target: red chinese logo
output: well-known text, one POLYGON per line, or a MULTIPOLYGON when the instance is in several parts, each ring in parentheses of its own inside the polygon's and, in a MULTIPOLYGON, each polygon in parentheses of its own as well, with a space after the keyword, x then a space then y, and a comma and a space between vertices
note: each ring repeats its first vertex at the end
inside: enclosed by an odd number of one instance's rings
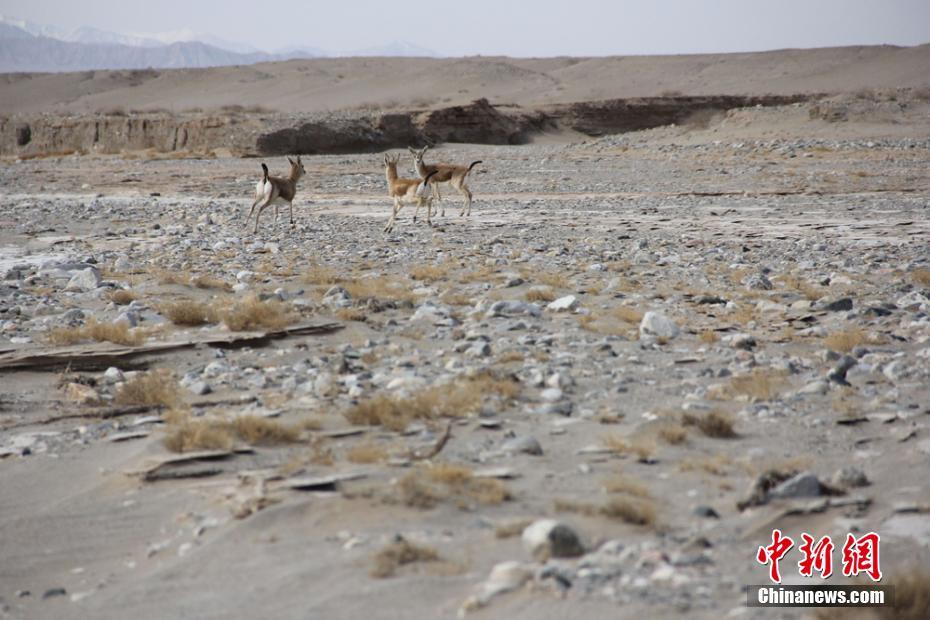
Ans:
POLYGON ((772 535, 772 544, 765 547, 760 546, 757 553, 756 559, 761 565, 770 564, 770 578, 773 583, 781 583, 781 578, 778 563, 791 548, 794 544, 793 540, 789 537, 783 537, 780 530, 774 529, 772 535))
MULTIPOLYGON (((876 582, 882 579, 879 556, 880 535, 871 531, 858 538, 848 533, 842 549, 842 574, 847 577, 854 577, 863 572, 876 582)), ((807 533, 801 533, 803 543, 798 547, 803 557, 798 563, 800 576, 813 577, 815 570, 823 580, 833 575, 833 553, 835 546, 830 536, 824 536, 817 541, 807 533)), ((758 547, 756 559, 761 565, 769 565, 771 581, 776 584, 781 583, 779 563, 794 545, 794 541, 775 528, 772 533, 772 541, 770 545, 758 547)))
POLYGON ((880 538, 877 533, 870 532, 857 539, 852 534, 848 534, 842 551, 843 555, 843 575, 849 577, 864 573, 868 575, 873 581, 880 581, 882 577, 879 561, 879 546, 880 538))
POLYGON ((804 557, 798 564, 799 570, 801 576, 812 577, 814 569, 818 571, 824 580, 833 574, 832 554, 834 546, 830 536, 824 536, 814 545, 814 541, 813 537, 806 533, 802 533, 802 538, 804 542, 799 548, 804 557))

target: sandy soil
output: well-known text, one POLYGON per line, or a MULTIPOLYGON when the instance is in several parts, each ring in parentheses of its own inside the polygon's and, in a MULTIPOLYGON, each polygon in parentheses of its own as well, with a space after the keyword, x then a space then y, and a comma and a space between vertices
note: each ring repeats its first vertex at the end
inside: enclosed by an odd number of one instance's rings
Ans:
MULTIPOLYGON (((747 610, 742 585, 765 582, 766 569, 753 560, 775 526, 792 535, 879 531, 888 580, 930 563, 926 474, 930 388, 930 217, 930 149, 923 103, 908 115, 883 118, 881 106, 841 124, 809 119, 807 106, 735 111, 702 127, 672 127, 594 140, 505 147, 458 145, 433 150, 435 161, 483 161, 470 178, 476 199, 470 218, 459 217, 460 196, 443 187, 446 210, 429 228, 405 207, 392 234, 381 232, 390 210, 379 155, 305 157, 293 229, 266 212, 258 236, 243 230, 258 160, 73 157, 6 163, 0 170, 0 362, 28 351, 49 351, 52 329, 133 320, 153 343, 230 334, 223 324, 184 328, 166 319, 166 303, 188 300, 227 308, 256 293, 281 302, 295 323, 341 323, 340 331, 227 348, 206 345, 126 359, 94 368, 0 370, 0 618, 455 617, 498 562, 518 561, 530 580, 471 613, 477 618, 648 617, 803 618, 804 612, 747 610), (237 451, 173 468, 168 479, 147 480, 138 473, 173 455, 163 440, 186 423, 178 410, 215 428, 245 414, 300 430, 286 443, 235 441, 237 451), (560 519, 577 532, 587 556, 536 562, 521 542, 519 523, 545 517, 560 519), (409 409, 437 385, 435 412, 400 429, 350 424, 345 413, 385 394, 409 409), (167 370, 181 402, 120 413, 114 401, 134 375, 167 370), (770 498, 741 511, 748 487, 764 472, 812 472, 824 484, 814 496, 770 498), (374 556, 398 535, 438 552, 439 560, 402 565, 391 578, 371 577, 374 556), (640 335, 640 318, 645 311, 661 312, 680 328, 674 337, 640 335), (734 423, 735 438, 712 437, 694 425, 715 411, 734 423), (435 481, 451 468, 508 496, 435 481), (294 490, 301 478, 355 475, 330 490, 294 490), (644 523, 602 510, 613 501, 655 511, 644 523), (99 287, 67 291, 71 276, 92 267, 100 269, 99 287), (445 400, 461 385, 479 390, 457 408, 445 400), (74 384, 89 385, 99 403, 78 405, 74 384), (851 466, 871 482, 857 487, 838 471, 851 466), (430 507, 411 488, 418 481, 436 492, 430 507), (576 297, 568 312, 547 308, 548 299, 576 297), (134 306, 111 302, 116 288, 132 293, 134 306), (489 377, 512 387, 507 398, 482 382, 489 377), (222 283, 211 289, 189 285, 198 274, 222 283), (848 385, 831 377, 849 359, 848 385), (437 444, 442 450, 425 460, 417 458, 437 444), (452 436, 438 445, 449 420, 452 436)), ((533 62, 570 74, 569 61, 554 60, 533 62)), ((781 565, 790 582, 799 582, 793 561, 781 565)), ((869 54, 919 54, 919 50, 870 50, 869 54)), ((283 173, 284 159, 267 162, 283 173)))
POLYGON ((758 53, 707 55, 522 59, 491 57, 438 59, 412 58, 351 58, 306 60, 198 70, 101 71, 64 74, 12 74, 0 76, 0 110, 7 114, 46 112, 103 112, 114 109, 166 109, 179 112, 194 108, 210 110, 227 105, 258 106, 282 112, 321 112, 360 108, 420 108, 464 104, 482 96, 496 104, 512 103, 529 107, 541 104, 674 94, 697 95, 746 95, 854 92, 858 90, 930 86, 930 45, 908 48, 885 46, 787 50, 758 53))

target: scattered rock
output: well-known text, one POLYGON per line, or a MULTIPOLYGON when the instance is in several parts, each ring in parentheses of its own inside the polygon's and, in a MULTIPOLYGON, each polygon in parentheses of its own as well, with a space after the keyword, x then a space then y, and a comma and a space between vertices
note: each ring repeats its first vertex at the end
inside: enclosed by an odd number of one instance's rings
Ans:
POLYGON ((543 561, 552 558, 564 558, 577 557, 584 554, 584 548, 578 536, 573 529, 561 522, 550 519, 543 519, 535 521, 524 530, 522 536, 523 545, 526 550, 534 559, 543 561))
POLYGON ((646 337, 654 337, 668 340, 677 337, 679 333, 679 328, 674 322, 663 314, 658 312, 650 311, 643 316, 639 329, 641 338, 646 337))

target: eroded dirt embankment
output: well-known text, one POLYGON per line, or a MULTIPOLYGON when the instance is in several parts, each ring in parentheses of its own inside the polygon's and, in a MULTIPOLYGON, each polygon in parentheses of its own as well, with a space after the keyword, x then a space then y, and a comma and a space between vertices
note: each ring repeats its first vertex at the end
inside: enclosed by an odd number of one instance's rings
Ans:
POLYGON ((483 98, 466 105, 429 110, 331 115, 233 114, 186 114, 152 113, 78 116, 22 115, 0 119, 0 154, 22 156, 56 153, 81 152, 111 153, 152 149, 159 152, 200 151, 223 148, 242 155, 319 154, 365 152, 402 147, 411 144, 451 142, 485 144, 523 144, 544 131, 569 130, 592 136, 631 131, 683 122, 695 117, 742 107, 782 105, 810 99, 811 95, 786 96, 690 96, 603 100, 527 108, 511 105, 493 105, 483 98))

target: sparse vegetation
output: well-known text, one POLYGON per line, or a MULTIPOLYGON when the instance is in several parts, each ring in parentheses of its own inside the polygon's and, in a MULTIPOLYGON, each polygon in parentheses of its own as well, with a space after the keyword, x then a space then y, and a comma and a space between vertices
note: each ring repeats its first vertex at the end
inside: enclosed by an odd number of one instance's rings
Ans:
POLYGON ((117 392, 114 401, 118 405, 138 405, 161 406, 171 409, 179 407, 183 402, 179 385, 171 373, 163 370, 155 370, 138 374, 125 382, 117 392))
POLYGON ((825 337, 823 341, 825 347, 838 352, 847 353, 857 346, 870 342, 868 335, 862 329, 853 328, 845 330, 834 332, 825 337))
POLYGON ((55 328, 49 331, 47 338, 51 344, 60 345, 70 345, 88 341, 107 342, 127 346, 138 346, 144 343, 148 335, 146 330, 139 328, 131 329, 126 322, 114 323, 102 323, 90 318, 83 326, 73 327, 55 328))
POLYGON ((387 456, 387 452, 382 448, 371 442, 367 442, 352 447, 346 453, 346 457, 350 462, 362 464, 368 464, 381 462, 385 460, 387 456))
POLYGON ((650 462, 657 448, 655 442, 647 437, 642 436, 625 438, 617 434, 612 433, 605 435, 602 439, 602 445, 606 448, 619 454, 626 455, 628 454, 635 455, 638 460, 642 462, 650 462))
POLYGON ((394 541, 377 552, 373 557, 373 564, 369 574, 374 578, 387 578, 395 575, 399 568, 410 564, 428 562, 435 562, 439 560, 439 553, 433 548, 412 543, 398 535, 394 541))
POLYGON ((170 424, 163 444, 170 450, 176 452, 210 449, 230 449, 237 440, 252 445, 275 445, 296 442, 300 436, 300 426, 284 424, 279 421, 252 415, 238 416, 230 419, 214 417, 204 418, 192 418, 188 415, 184 414, 175 417, 170 424))
POLYGON ((173 324, 183 326, 196 326, 217 323, 219 320, 217 309, 213 306, 205 303, 188 300, 184 300, 166 304, 160 307, 159 311, 170 320, 173 324))
POLYGON ((656 520, 656 512, 655 507, 651 500, 631 497, 612 497, 601 505, 557 498, 554 502, 554 511, 559 512, 565 512, 581 514, 592 517, 601 516, 639 526, 649 526, 654 524, 656 520))
POLYGON ((727 439, 734 438, 738 436, 734 429, 734 420, 730 415, 716 410, 712 410, 704 414, 700 414, 686 413, 682 415, 682 423, 687 426, 695 426, 705 435, 709 437, 727 439))
POLYGON ((536 286, 527 290, 524 296, 525 300, 529 302, 550 302, 556 299, 556 292, 547 286, 536 286))
POLYGON ((118 305, 127 305, 136 299, 135 293, 127 289, 114 289, 106 296, 109 300, 118 305))
POLYGON ((930 288, 930 268, 918 268, 913 270, 909 273, 911 280, 916 284, 921 286, 930 288))
POLYGON ((659 427, 657 433, 659 438, 671 445, 679 445, 683 443, 687 440, 687 432, 682 426, 671 423, 666 423, 659 427))
POLYGON ((448 500, 465 509, 473 504, 484 505, 497 505, 512 498, 510 492, 502 482, 495 479, 475 477, 470 469, 463 466, 448 464, 439 464, 427 469, 418 469, 409 473, 399 480, 396 486, 399 501, 406 506, 421 509, 428 509, 448 500))
POLYGON ((295 320, 294 316, 285 306, 282 302, 275 300, 262 301, 254 295, 234 304, 220 313, 220 317, 229 329, 235 331, 245 331, 259 329, 280 329, 287 326, 295 320))
POLYGON ((496 379, 489 376, 484 376, 473 379, 457 381, 449 384, 430 387, 406 397, 383 394, 378 394, 360 402, 345 412, 345 416, 352 424, 380 426, 397 431, 404 430, 410 422, 419 419, 432 419, 438 417, 460 417, 475 412, 487 395, 494 395, 506 399, 512 399, 519 390, 519 384, 507 379, 496 379))
POLYGON ((783 382, 783 378, 772 371, 763 369, 755 369, 752 373, 731 377, 728 392, 734 396, 742 396, 761 401, 767 401, 775 398, 783 382))

